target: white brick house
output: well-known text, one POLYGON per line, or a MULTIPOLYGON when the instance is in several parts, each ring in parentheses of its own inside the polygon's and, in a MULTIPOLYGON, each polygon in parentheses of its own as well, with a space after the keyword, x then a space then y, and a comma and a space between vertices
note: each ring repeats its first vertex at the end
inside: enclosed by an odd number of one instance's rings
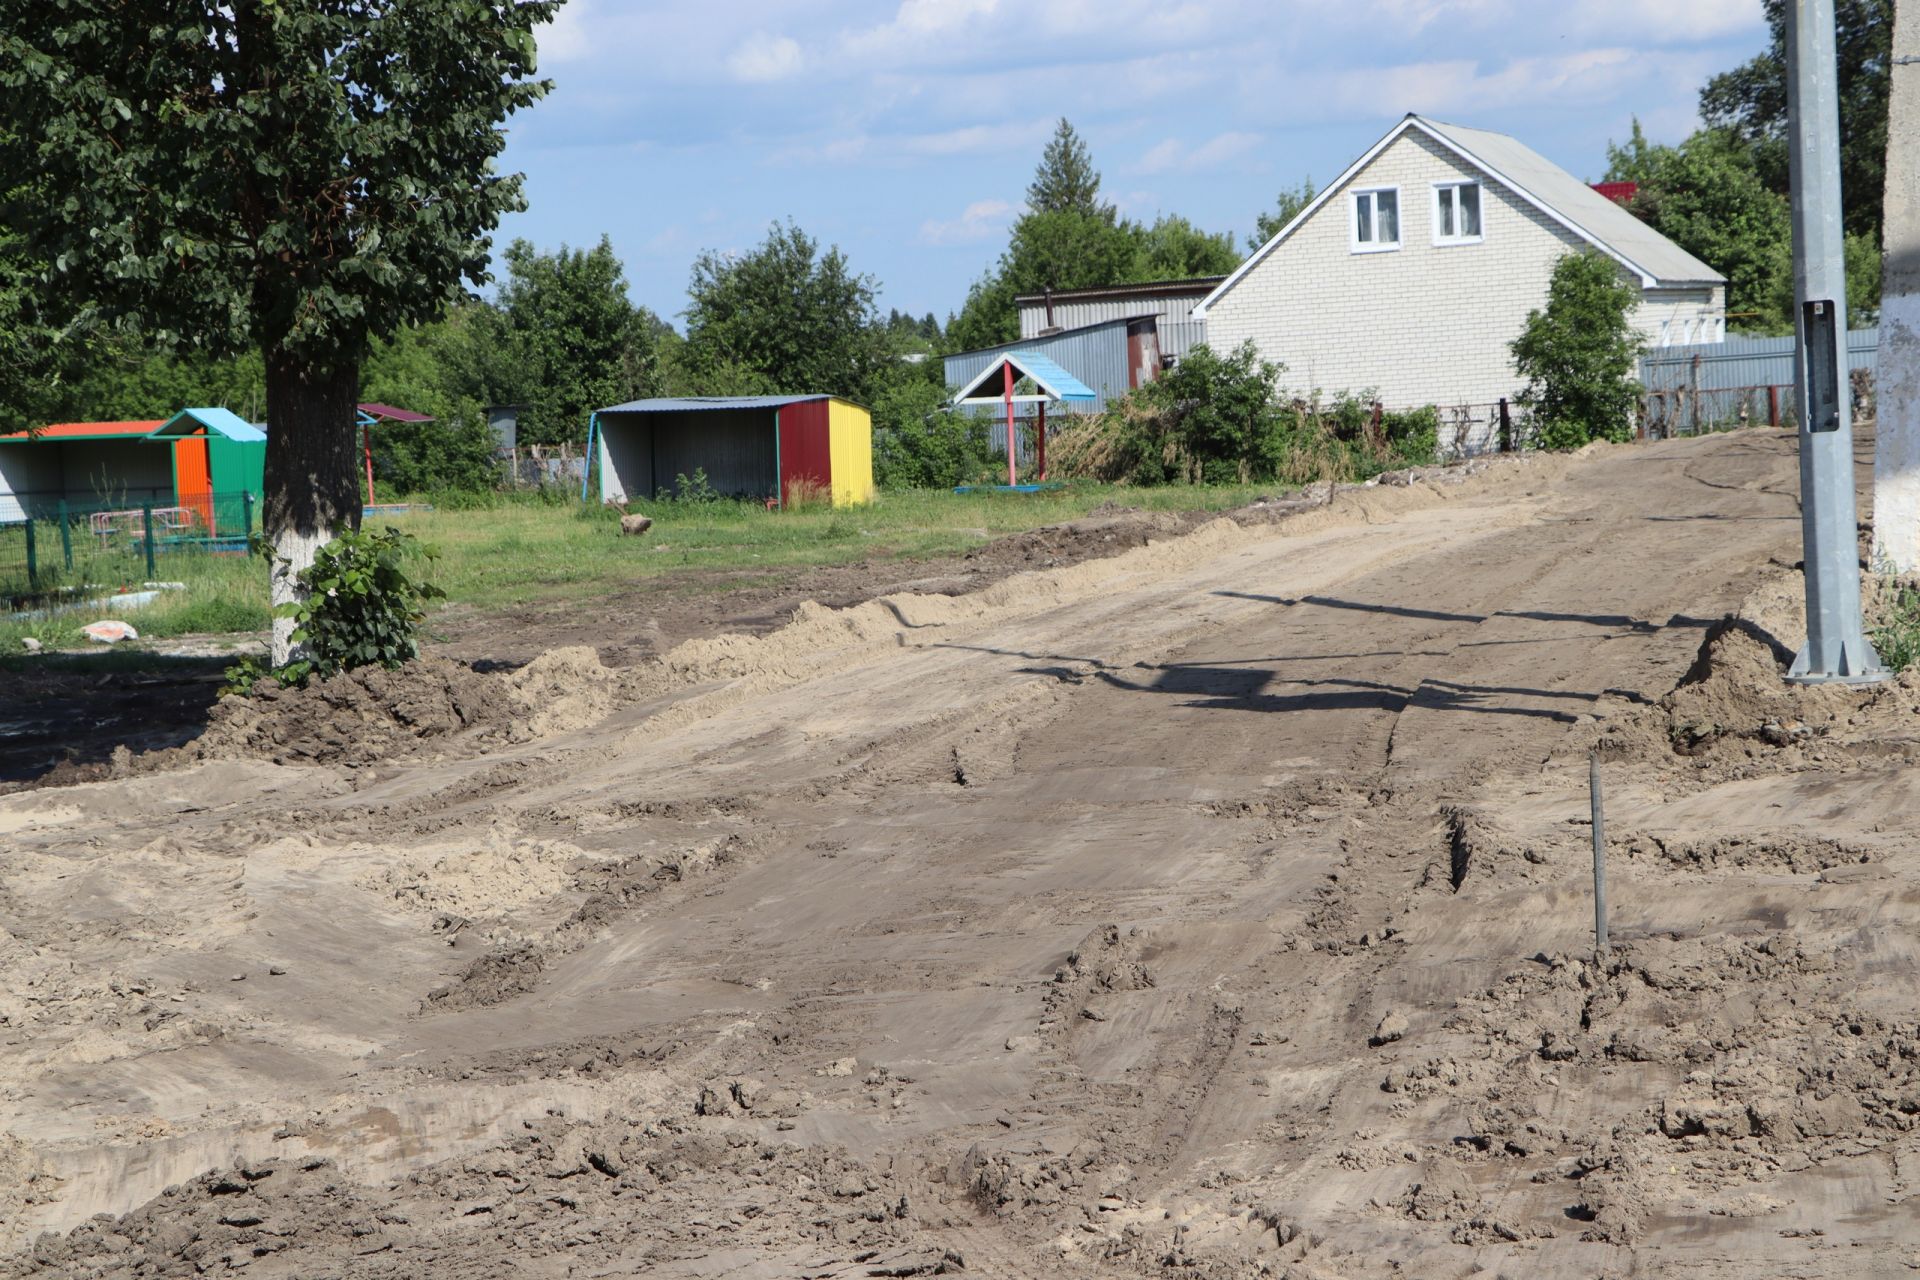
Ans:
POLYGON ((1285 364, 1284 387, 1331 394, 1372 390, 1389 409, 1475 406, 1472 447, 1484 445, 1491 405, 1521 389, 1508 348, 1531 310, 1545 305, 1553 265, 1570 250, 1593 249, 1612 257, 1642 295, 1634 320, 1653 346, 1720 341, 1725 335, 1725 278, 1600 193, 1511 138, 1409 114, 1214 290, 1196 310, 1216 351, 1229 351, 1251 338, 1265 358, 1285 364))

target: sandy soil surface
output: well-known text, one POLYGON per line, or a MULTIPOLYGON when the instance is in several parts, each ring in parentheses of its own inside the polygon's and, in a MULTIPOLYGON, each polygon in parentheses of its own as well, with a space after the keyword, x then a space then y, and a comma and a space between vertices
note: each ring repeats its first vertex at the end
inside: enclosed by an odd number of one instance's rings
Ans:
MULTIPOLYGON (((963 594, 1017 573, 1101 558, 1181 535, 1213 517, 1201 512, 1151 512, 1110 504, 1086 518, 995 539, 959 556, 865 561, 838 566, 745 573, 671 573, 592 598, 484 612, 458 603, 437 611, 427 626, 424 653, 485 672, 516 669, 553 648, 588 645, 607 666, 622 667, 657 657, 686 639, 724 634, 761 635, 787 624, 802 603, 839 608, 895 593, 963 594)), ((153 751, 188 743, 204 731, 228 667, 242 652, 264 653, 264 645, 221 637, 174 637, 154 646, 163 659, 142 672, 21 666, 0 676, 0 793, 39 786, 64 785, 113 777, 116 750, 153 751)), ((1237 513, 1243 522, 1271 520, 1323 499, 1316 493, 1270 499, 1237 513)), ((106 656, 94 646, 77 652, 88 659, 106 656)))
POLYGON ((1356 491, 1278 523, 1220 521, 1119 555, 1010 576, 971 594, 899 594, 837 610, 807 604, 779 631, 692 639, 625 668, 573 647, 491 676, 450 663, 220 711, 188 749, 129 762, 123 778, 0 799, 0 1274, 43 1276, 1058 1276, 1327 1277, 1894 1276, 1920 1268, 1920 896, 1920 680, 1860 691, 1784 687, 1777 653, 1798 644, 1796 477, 1791 436, 1756 432, 1515 462, 1467 479, 1356 491), (1614 951, 1592 957, 1586 773, 1598 748, 1608 791, 1614 951))

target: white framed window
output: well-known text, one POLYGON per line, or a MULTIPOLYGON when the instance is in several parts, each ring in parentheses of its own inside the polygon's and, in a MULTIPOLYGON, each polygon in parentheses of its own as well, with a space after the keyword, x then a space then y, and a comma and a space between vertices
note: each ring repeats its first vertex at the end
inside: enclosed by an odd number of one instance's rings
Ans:
POLYGON ((1357 190, 1351 196, 1351 217, 1352 247, 1354 252, 1376 252, 1397 250, 1400 246, 1400 190, 1396 186, 1357 190))
POLYGON ((1481 183, 1475 181, 1446 181, 1433 184, 1433 244, 1448 245, 1479 243, 1483 240, 1482 199, 1481 183))

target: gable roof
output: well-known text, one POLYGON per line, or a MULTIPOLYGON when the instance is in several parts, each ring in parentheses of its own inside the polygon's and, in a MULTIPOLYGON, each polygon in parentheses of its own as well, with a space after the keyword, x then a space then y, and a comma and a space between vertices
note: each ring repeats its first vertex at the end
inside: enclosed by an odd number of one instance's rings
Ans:
POLYGON ((1047 356, 1031 351, 1009 351, 991 362, 951 399, 954 404, 979 403, 1002 403, 1006 397, 1003 389, 981 390, 990 384, 1004 389, 1003 367, 1011 366, 1017 376, 1029 378, 1041 389, 1042 397, 1014 396, 1015 401, 1024 402, 1040 399, 1055 401, 1094 402, 1097 398, 1095 392, 1047 356))
POLYGON ((190 436, 203 433, 209 436, 218 435, 238 442, 261 442, 267 438, 260 428, 248 424, 226 408, 189 408, 183 410, 150 433, 155 438, 190 436))
POLYGON ((1649 287, 1724 283, 1726 277, 1588 185, 1508 135, 1436 121, 1409 113, 1232 273, 1192 311, 1195 318, 1204 318, 1209 309, 1389 146, 1410 131, 1416 131, 1478 169, 1581 240, 1618 261, 1649 287))

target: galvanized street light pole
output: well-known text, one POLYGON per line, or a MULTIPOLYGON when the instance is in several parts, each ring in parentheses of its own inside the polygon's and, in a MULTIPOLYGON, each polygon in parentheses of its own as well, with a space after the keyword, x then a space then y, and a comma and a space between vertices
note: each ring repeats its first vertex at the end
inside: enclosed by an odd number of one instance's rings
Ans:
POLYGON ((1849 377, 1847 368, 1844 248, 1840 191, 1834 0, 1788 0, 1786 19, 1789 84, 1790 170, 1797 343, 1796 396, 1799 425, 1804 567, 1808 639, 1787 675, 1792 681, 1865 683, 1886 679, 1888 674, 1864 634, 1861 617, 1849 377))

